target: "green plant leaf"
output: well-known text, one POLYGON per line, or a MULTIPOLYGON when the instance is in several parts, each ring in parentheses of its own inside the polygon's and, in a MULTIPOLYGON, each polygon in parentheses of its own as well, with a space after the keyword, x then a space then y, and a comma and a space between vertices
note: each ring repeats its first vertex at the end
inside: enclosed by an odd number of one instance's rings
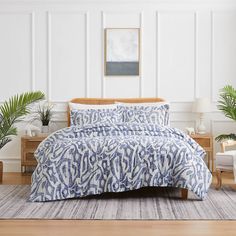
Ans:
MULTIPOLYGON (((234 121, 236 121, 236 90, 230 85, 226 85, 225 87, 220 90, 220 92, 218 104, 218 109, 223 112, 226 117, 234 121)), ((232 140, 236 140, 236 135, 232 133, 230 134, 223 134, 216 137, 215 140, 219 142, 230 139, 232 140)))
POLYGON ((216 137, 215 139, 217 142, 221 142, 227 140, 235 140, 236 142, 236 135, 232 133, 230 134, 223 134, 216 137))
POLYGON ((235 121, 236 121, 236 91, 231 85, 227 85, 222 89, 220 91, 220 98, 218 102, 218 106, 217 106, 219 110, 223 112, 226 117, 235 121))
POLYGON ((27 92, 20 95, 16 95, 12 97, 7 101, 4 102, 0 107, 0 149, 4 146, 12 139, 8 136, 17 135, 17 129, 13 126, 15 123, 20 121, 22 117, 26 115, 30 112, 29 107, 29 105, 42 99, 45 97, 43 93, 39 91, 35 91, 37 92, 27 92))

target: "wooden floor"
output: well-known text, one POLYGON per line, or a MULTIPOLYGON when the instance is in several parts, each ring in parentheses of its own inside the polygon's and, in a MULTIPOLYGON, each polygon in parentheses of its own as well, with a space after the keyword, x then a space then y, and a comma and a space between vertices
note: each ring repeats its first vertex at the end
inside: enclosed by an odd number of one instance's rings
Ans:
MULTIPOLYGON (((49 235, 64 236, 85 235, 94 236, 92 235, 101 236, 121 235, 124 236, 158 236, 156 235, 165 236, 185 236, 189 235, 194 236, 223 236, 221 235, 230 236, 236 236, 236 221, 161 221, 156 220, 148 221, 134 221, 128 220, 124 221, 120 220, 116 221, 112 220, 69 220, 0 220, 0 236, 16 235, 33 236, 31 235, 40 236, 51 236, 49 235)), ((31 177, 29 176, 22 176, 18 173, 4 173, 3 180, 3 184, 29 184, 31 177)), ((231 185, 236 190, 236 186, 234 183, 232 174, 226 173, 223 178, 223 184, 231 185)), ((213 186, 215 183, 215 177, 213 180, 213 186)))

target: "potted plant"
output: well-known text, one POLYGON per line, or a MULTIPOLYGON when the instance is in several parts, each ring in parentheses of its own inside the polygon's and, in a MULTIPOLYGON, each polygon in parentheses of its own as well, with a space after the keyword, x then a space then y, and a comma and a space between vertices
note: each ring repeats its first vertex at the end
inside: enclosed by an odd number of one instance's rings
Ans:
MULTIPOLYGON (((218 102, 218 109, 223 112, 226 117, 234 121, 236 121, 236 89, 229 85, 226 85, 220 92, 220 98, 218 102)), ((216 137, 215 139, 219 142, 225 140, 236 140, 236 135, 235 133, 231 133, 229 134, 222 134, 216 137)))
MULTIPOLYGON (((16 136, 17 134, 17 128, 13 125, 16 123, 20 121, 21 121, 22 117, 26 115, 30 112, 29 105, 40 100, 44 98, 44 94, 42 92, 38 91, 36 92, 30 92, 24 93, 20 95, 16 95, 12 97, 7 101, 4 102, 0 107, 0 150, 8 143, 12 140, 12 136, 16 136)), ((0 160, 0 183, 2 182, 3 166, 3 164, 0 160)))
POLYGON ((16 95, 12 97, 7 101, 4 102, 0 107, 0 149, 13 139, 11 137, 17 135, 17 128, 13 126, 16 123, 20 121, 21 121, 22 117, 30 113, 29 105, 42 99, 44 99, 44 95, 41 91, 38 91, 34 92, 27 92, 20 95, 16 95))
POLYGON ((39 105, 36 111, 36 115, 35 119, 40 121, 42 125, 42 133, 48 133, 49 131, 49 125, 54 115, 52 110, 54 106, 53 104, 49 103, 46 102, 46 103, 39 105))

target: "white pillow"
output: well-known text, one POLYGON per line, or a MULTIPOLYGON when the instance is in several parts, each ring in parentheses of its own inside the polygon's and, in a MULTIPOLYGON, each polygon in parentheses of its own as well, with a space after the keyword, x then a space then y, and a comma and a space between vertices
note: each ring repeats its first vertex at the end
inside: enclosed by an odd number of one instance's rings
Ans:
POLYGON ((71 103, 70 101, 69 106, 70 110, 81 110, 96 109, 113 109, 117 108, 117 104, 113 104, 101 105, 91 105, 87 104, 71 103))
POLYGON ((148 103, 131 103, 119 102, 115 102, 115 104, 121 105, 129 107, 145 106, 152 106, 159 107, 167 104, 168 105, 170 104, 167 102, 156 102, 150 103, 152 102, 148 103))

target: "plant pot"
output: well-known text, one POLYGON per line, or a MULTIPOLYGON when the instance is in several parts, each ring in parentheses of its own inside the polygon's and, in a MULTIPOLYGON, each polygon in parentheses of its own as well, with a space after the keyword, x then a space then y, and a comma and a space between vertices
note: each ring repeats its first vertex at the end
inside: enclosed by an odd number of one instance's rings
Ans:
POLYGON ((43 125, 42 128, 41 132, 44 133, 49 133, 49 126, 47 125, 43 125))

